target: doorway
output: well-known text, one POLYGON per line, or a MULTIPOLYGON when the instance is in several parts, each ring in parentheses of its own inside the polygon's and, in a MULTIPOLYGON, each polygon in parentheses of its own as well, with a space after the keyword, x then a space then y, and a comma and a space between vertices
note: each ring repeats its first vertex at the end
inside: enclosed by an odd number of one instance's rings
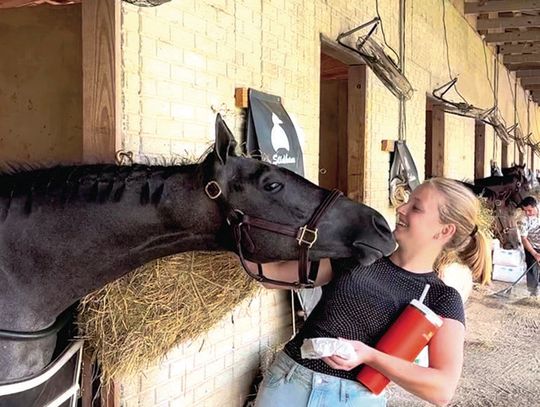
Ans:
POLYGON ((326 53, 324 47, 321 53, 320 95, 319 179, 319 186, 330 189, 336 188, 342 191, 351 199, 360 202, 364 200, 365 170, 365 115, 366 81, 366 66, 346 54, 341 55, 334 50, 328 49, 326 53))

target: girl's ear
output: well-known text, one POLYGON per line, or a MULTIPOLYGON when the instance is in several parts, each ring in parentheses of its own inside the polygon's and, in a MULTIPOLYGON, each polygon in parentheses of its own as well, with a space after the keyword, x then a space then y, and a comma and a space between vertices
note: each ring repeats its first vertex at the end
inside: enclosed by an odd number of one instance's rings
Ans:
POLYGON ((456 231, 456 226, 453 224, 445 224, 442 228, 440 232, 440 237, 441 237, 447 241, 450 241, 456 231))

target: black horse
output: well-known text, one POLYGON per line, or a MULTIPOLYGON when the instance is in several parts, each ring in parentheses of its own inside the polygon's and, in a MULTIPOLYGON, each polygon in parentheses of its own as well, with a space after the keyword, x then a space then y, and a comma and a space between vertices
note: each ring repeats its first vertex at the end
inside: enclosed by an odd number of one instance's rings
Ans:
POLYGON ((518 169, 513 169, 507 173, 509 175, 485 177, 487 178, 474 179, 474 190, 477 191, 483 190, 484 194, 489 200, 502 201, 507 205, 513 205, 517 207, 525 195, 531 188, 530 182, 526 174, 521 167, 518 169))
MULTIPOLYGON (((290 171, 234 154, 236 143, 226 124, 217 116, 215 147, 197 164, 178 166, 145 166, 86 165, 33 170, 0 175, 0 331, 38 331, 50 326, 61 313, 82 297, 151 260, 176 253, 194 250, 238 250, 228 223, 234 216, 252 217, 300 230, 331 194, 290 171)), ((309 255, 311 259, 357 256, 365 265, 394 250, 395 242, 387 223, 377 211, 340 196, 320 217, 317 236, 309 236, 313 246, 309 255)), ((55 335, 34 341, 14 341, 0 336, 0 382, 33 374, 43 368, 50 360, 55 344, 55 335)), ((298 258, 300 245, 294 238, 256 227, 250 227, 242 248, 246 258, 260 262, 298 258)))
POLYGON ((474 184, 462 181, 460 182, 480 197, 484 198, 489 208, 493 211, 494 218, 494 223, 492 229, 495 235, 501 242, 504 248, 509 249, 516 249, 520 243, 520 239, 518 235, 517 228, 513 213, 523 198, 530 189, 530 184, 523 166, 516 166, 502 169, 507 175, 499 176, 493 176, 474 180, 474 184))

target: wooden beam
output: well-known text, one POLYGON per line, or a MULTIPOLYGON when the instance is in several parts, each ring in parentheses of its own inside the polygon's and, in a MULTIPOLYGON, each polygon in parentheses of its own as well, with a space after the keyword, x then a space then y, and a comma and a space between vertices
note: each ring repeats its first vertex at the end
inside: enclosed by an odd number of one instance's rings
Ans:
POLYGON ((540 69, 540 64, 536 62, 532 62, 534 63, 510 63, 506 64, 506 68, 510 71, 527 70, 533 70, 540 69))
POLYGON ((466 3, 464 5, 464 14, 476 14, 492 12, 505 12, 516 11, 520 12, 527 11, 540 11, 540 1, 536 0, 507 0, 503 1, 486 1, 466 3))
POLYGON ((395 145, 395 141, 397 140, 383 139, 381 142, 381 150, 385 152, 394 152, 395 145))
POLYGON ((534 69, 526 70, 528 69, 525 69, 521 70, 517 70, 516 72, 516 76, 517 78, 534 77, 539 76, 540 78, 540 69, 534 69))
POLYGON ((335 40, 325 36, 326 35, 320 34, 321 48, 321 52, 338 60, 348 65, 366 64, 362 57, 358 54, 338 44, 335 40))
POLYGON ((540 77, 529 77, 525 78, 521 78, 521 84, 524 88, 525 87, 529 85, 540 85, 540 77))
POLYGON ((528 85, 526 86, 522 85, 523 88, 527 90, 540 90, 540 84, 530 84, 532 85, 528 85))
POLYGON ((120 0, 84 0, 82 4, 82 38, 83 70, 83 161, 88 162, 108 162, 113 163, 115 159, 115 152, 120 144, 121 112, 120 102, 121 98, 120 85, 120 11, 121 7, 120 0))
POLYGON ((526 31, 522 31, 499 33, 491 33, 485 34, 484 38, 487 43, 496 43, 515 42, 519 42, 540 41, 540 30, 530 30, 526 31))
POLYGON ((499 53, 504 54, 512 54, 535 53, 540 53, 540 42, 527 42, 529 43, 511 44, 504 44, 499 47, 499 53))
POLYGON ((503 58, 503 63, 505 64, 520 63, 539 63, 540 65, 540 53, 536 54, 532 54, 512 55, 504 55, 503 58))
POLYGON ((488 19, 477 19, 477 30, 497 29, 518 28, 525 27, 523 28, 536 27, 540 27, 540 16, 521 16, 517 17, 507 17, 488 19))
POLYGON ((248 95, 249 88, 235 88, 235 106, 238 108, 247 108, 249 104, 248 95))

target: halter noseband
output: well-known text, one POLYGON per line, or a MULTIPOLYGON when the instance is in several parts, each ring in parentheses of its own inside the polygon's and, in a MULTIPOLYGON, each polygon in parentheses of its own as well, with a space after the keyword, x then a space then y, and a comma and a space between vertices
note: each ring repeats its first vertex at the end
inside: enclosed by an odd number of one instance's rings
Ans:
POLYGON ((232 232, 241 264, 249 276, 260 282, 297 288, 313 288, 318 272, 318 262, 314 262, 308 274, 308 257, 309 251, 318 238, 318 230, 317 225, 324 213, 333 206, 336 201, 343 193, 338 190, 332 190, 315 211, 308 222, 303 226, 297 228, 269 221, 248 215, 237 209, 231 207, 224 197, 221 187, 215 180, 210 180, 205 187, 205 193, 212 200, 216 201, 225 216, 226 221, 232 232), (268 278, 263 273, 262 265, 258 264, 258 273, 253 273, 246 264, 243 252, 243 244, 248 245, 248 251, 254 250, 255 246, 248 232, 252 227, 294 238, 299 246, 298 282, 287 282, 268 278))

